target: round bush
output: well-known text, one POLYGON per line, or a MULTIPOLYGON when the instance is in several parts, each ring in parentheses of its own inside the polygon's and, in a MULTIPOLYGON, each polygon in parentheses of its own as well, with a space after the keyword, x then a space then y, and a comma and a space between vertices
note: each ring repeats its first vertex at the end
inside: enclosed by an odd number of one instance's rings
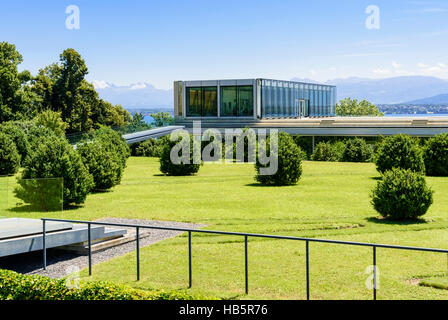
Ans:
POLYGON ((110 151, 108 151, 102 142, 95 139, 94 141, 78 144, 77 149, 78 153, 79 153, 86 168, 93 177, 94 185, 94 189, 98 191, 101 190, 107 190, 120 183, 122 177, 123 171, 121 164, 121 160, 118 155, 110 151))
POLYGON ((419 218, 425 214, 433 201, 433 192, 426 184, 425 177, 408 169, 407 170, 395 168, 383 173, 382 180, 378 182, 371 195, 371 201, 375 210, 381 214, 382 216, 391 220, 410 220, 419 218))
POLYGON ((22 160, 24 160, 27 156, 29 149, 29 144, 25 130, 16 124, 12 122, 7 122, 0 125, 0 132, 2 132, 6 134, 12 139, 16 146, 17 150, 20 155, 22 160))
POLYGON ((365 140, 361 138, 353 138, 355 139, 350 139, 346 141, 344 149, 342 153, 342 161, 347 162, 368 162, 372 158, 373 154, 373 150, 371 146, 367 144, 365 140))
POLYGON ((152 157, 160 157, 164 144, 164 138, 158 139, 159 140, 154 139, 150 139, 143 142, 136 148, 135 152, 135 156, 152 157))
POLYGON ((429 139, 424 149, 424 159, 426 171, 427 175, 434 176, 448 176, 448 133, 435 136, 429 139))
POLYGON ((100 141, 103 145, 106 150, 116 154, 120 160, 123 170, 126 166, 126 162, 130 155, 130 149, 125 140, 121 135, 121 134, 115 131, 108 127, 102 127, 94 132, 93 136, 91 138, 94 140, 100 141))
POLYGON ((385 138, 383 142, 379 147, 376 154, 375 159, 377 170, 382 173, 393 168, 409 169, 416 172, 425 173, 425 167, 423 157, 423 152, 416 140, 406 135, 399 134, 397 135, 385 138))
POLYGON ((24 167, 18 189, 16 189, 16 196, 29 204, 33 199, 32 195, 33 190, 27 187, 28 185, 24 179, 55 178, 63 178, 63 202, 64 206, 71 204, 80 204, 84 202, 88 194, 92 190, 93 184, 93 179, 84 165, 80 156, 65 138, 59 137, 53 133, 41 139, 39 143, 24 163, 24 167))
POLYGON ((279 186, 296 184, 300 178, 302 173, 302 162, 303 152, 296 144, 289 133, 281 132, 278 135, 278 154, 271 153, 270 144, 271 137, 268 138, 266 142, 266 154, 270 156, 278 156, 278 169, 274 174, 270 175, 262 174, 261 169, 264 168, 268 168, 271 164, 262 164, 258 156, 255 164, 256 172, 257 170, 256 180, 264 185, 275 185, 279 186))
POLYGON ((15 144, 9 136, 2 132, 0 132, 0 175, 10 175, 15 174, 19 170, 20 164, 20 156, 18 152, 15 144))
POLYGON ((314 152, 311 157, 311 160, 316 161, 339 161, 341 157, 341 150, 340 145, 338 149, 332 144, 329 142, 319 142, 315 147, 314 152))
MULTIPOLYGON (((179 176, 185 176, 194 174, 198 172, 200 167, 202 163, 199 159, 195 159, 198 161, 194 161, 194 155, 193 148, 194 150, 193 136, 186 134, 178 138, 177 140, 171 141, 171 139, 165 139, 160 158, 160 171, 166 175, 179 176), (173 149, 173 153, 179 157, 184 159, 178 163, 173 163, 171 159, 171 153, 173 149), (188 150, 188 154, 183 154, 182 149, 188 150), (201 162, 199 163, 193 163, 195 162, 201 162)), ((199 145, 199 155, 200 153, 200 143, 199 145)))

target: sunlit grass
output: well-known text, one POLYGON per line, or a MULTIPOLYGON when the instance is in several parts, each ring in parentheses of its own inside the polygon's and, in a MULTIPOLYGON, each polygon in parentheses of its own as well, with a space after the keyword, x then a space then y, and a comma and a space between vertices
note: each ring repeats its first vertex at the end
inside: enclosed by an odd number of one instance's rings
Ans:
MULTIPOLYGON (((427 181, 434 191, 434 203, 422 223, 390 223, 376 219, 377 214, 371 207, 369 195, 379 176, 373 164, 307 162, 303 163, 303 177, 296 186, 280 187, 261 187, 254 182, 254 165, 203 165, 198 175, 189 177, 168 177, 160 175, 157 158, 130 158, 121 184, 109 192, 91 194, 82 207, 53 213, 9 211, 0 212, 0 216, 47 217, 59 217, 91 220, 106 217, 113 217, 180 221, 207 224, 206 229, 322 238, 392 244, 447 248, 448 238, 448 179, 427 177, 427 181)), ((249 238, 249 296, 244 295, 244 243, 241 237, 220 236, 193 234, 193 285, 192 292, 227 298, 271 298, 302 299, 306 298, 305 273, 305 243, 296 241, 249 238)), ((311 298, 316 299, 372 299, 372 292, 366 286, 366 268, 372 264, 372 248, 310 243, 311 298)), ((125 283, 136 287, 175 289, 188 287, 188 238, 184 235, 141 249, 142 281, 135 282, 135 252, 94 266, 94 278, 125 283)), ((378 249, 377 259, 380 272, 379 299, 443 299, 448 297, 446 290, 412 284, 409 280, 420 277, 439 277, 447 272, 447 255, 440 254, 378 249)), ((9 208, 17 203, 9 187, 9 208)), ((9 178, 10 188, 15 178, 9 178)))

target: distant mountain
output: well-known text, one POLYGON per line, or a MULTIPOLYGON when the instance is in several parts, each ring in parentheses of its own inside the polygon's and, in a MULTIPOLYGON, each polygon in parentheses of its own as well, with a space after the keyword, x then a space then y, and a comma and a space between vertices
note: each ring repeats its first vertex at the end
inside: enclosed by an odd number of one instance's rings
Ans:
POLYGON ((348 97, 355 98, 359 100, 365 99, 377 104, 388 104, 403 103, 409 101, 417 100, 448 93, 448 81, 434 77, 420 76, 403 76, 399 77, 380 79, 375 79, 352 77, 348 78, 331 80, 324 82, 320 82, 308 79, 293 78, 292 81, 297 81, 328 84, 337 86, 337 100, 343 99, 348 97))
MULTIPOLYGON (((434 77, 420 76, 405 76, 399 77, 380 79, 373 79, 352 77, 343 79, 337 79, 321 82, 310 79, 300 78, 293 78, 292 81, 337 85, 337 100, 349 97, 361 100, 366 99, 376 104, 418 103, 416 101, 424 101, 419 103, 447 103, 448 81, 434 77)), ((172 89, 168 90, 158 89, 148 83, 137 83, 126 86, 119 86, 103 81, 93 81, 94 85, 100 96, 102 98, 115 104, 120 104, 125 107, 140 108, 148 108, 171 109, 173 105, 173 94, 172 89)))
POLYGON ((412 104, 421 105, 425 104, 429 105, 446 104, 448 105, 448 94, 441 94, 439 95, 438 95, 431 97, 420 99, 407 102, 404 104, 412 104))
POLYGON ((348 97, 360 99, 365 99, 377 104, 392 104, 421 99, 447 93, 448 91, 448 81, 434 77, 416 76, 399 77, 382 79, 338 79, 325 82, 337 86, 338 100, 348 97))
POLYGON ((103 81, 93 81, 96 90, 101 98, 114 104, 119 104, 126 108, 132 107, 133 108, 146 108, 171 109, 173 106, 173 90, 168 90, 158 89, 148 83, 137 83, 126 86, 119 86, 103 81))

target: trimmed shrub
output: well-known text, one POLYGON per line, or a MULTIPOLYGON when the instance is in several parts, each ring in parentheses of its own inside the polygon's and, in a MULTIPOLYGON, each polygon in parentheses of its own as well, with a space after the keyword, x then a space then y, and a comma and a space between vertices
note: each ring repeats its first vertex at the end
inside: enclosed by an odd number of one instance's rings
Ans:
POLYGON ((378 182, 371 195, 371 201, 375 210, 381 214, 382 216, 391 220, 410 220, 419 218, 425 214, 433 201, 433 192, 426 184, 425 177, 409 169, 406 170, 402 169, 394 168, 383 173, 382 180, 378 182))
POLYGON ((369 162, 373 155, 373 148, 367 144, 365 140, 361 138, 355 138, 353 139, 348 139, 345 144, 345 147, 342 153, 342 161, 349 162, 369 162))
POLYGON ((0 270, 0 300, 181 300, 204 299, 202 296, 194 296, 182 291, 170 291, 156 290, 150 291, 135 289, 126 286, 103 282, 81 282, 78 287, 68 287, 65 279, 52 279, 39 275, 24 275, 8 270, 0 270))
POLYGON ((279 186, 296 184, 300 178, 302 173, 302 162, 303 152, 296 144, 289 133, 281 132, 278 135, 278 154, 271 153, 270 145, 271 135, 266 142, 266 154, 270 156, 278 156, 278 170, 272 175, 263 175, 260 170, 269 167, 270 164, 261 164, 257 156, 255 167, 257 172, 256 179, 259 182, 264 185, 275 185, 279 186))
POLYGON ((425 167, 423 157, 423 152, 415 138, 405 135, 400 134, 383 139, 383 143, 379 146, 375 159, 377 170, 382 173, 393 168, 409 169, 416 172, 423 173, 425 172, 425 167))
POLYGON ((334 146, 336 145, 329 142, 319 142, 315 147, 315 148, 313 155, 312 153, 311 160, 316 161, 330 161, 335 162, 340 160, 342 156, 341 153, 341 145, 338 145, 338 149, 334 146))
POLYGON ((18 172, 20 165, 20 156, 16 146, 12 139, 9 136, 2 132, 0 132, 0 175, 12 175, 18 172))
POLYGON ((29 144, 27 136, 25 130, 16 124, 12 122, 5 122, 0 125, 0 132, 3 132, 11 138, 15 144, 18 152, 21 157, 22 161, 26 158, 29 151, 29 144))
POLYGON ((123 171, 121 160, 117 154, 107 150, 102 141, 98 140, 93 140, 93 141, 82 143, 77 145, 77 152, 79 153, 86 168, 93 177, 94 185, 94 190, 108 190, 121 182, 123 171))
POLYGON ((424 161, 427 175, 434 176, 448 176, 448 133, 443 134, 439 135, 433 137, 428 140, 424 148, 424 161))
MULTIPOLYGON (((171 139, 166 139, 161 153, 160 160, 160 171, 166 175, 179 176, 185 176, 194 174, 198 172, 200 167, 202 163, 194 163, 194 151, 193 153, 194 146, 193 139, 193 135, 189 135, 185 134, 180 137, 174 141, 169 140, 171 139), (171 160, 171 154, 172 150, 179 158, 179 163, 173 163, 171 160), (188 150, 188 154, 183 154, 182 149, 188 150)), ((200 159, 196 159, 196 162, 200 162, 200 159)))
POLYGON ((166 137, 157 140, 152 138, 143 142, 136 148, 135 152, 135 156, 152 157, 160 157, 162 152, 163 146, 164 146, 166 137))
MULTIPOLYGON (((84 165, 80 156, 68 142, 65 138, 59 137, 53 133, 39 139, 39 144, 35 146, 36 149, 31 152, 24 164, 24 169, 20 179, 58 178, 63 178, 63 202, 64 206, 71 204, 80 204, 84 202, 93 185, 93 179, 84 165)), ((35 200, 34 193, 35 192, 25 180, 18 180, 19 185, 15 191, 17 197, 21 199, 26 203, 31 203, 35 200)))
POLYGON ((94 132, 91 138, 98 141, 102 142, 106 150, 115 153, 119 157, 123 170, 126 166, 126 162, 130 155, 130 149, 125 140, 121 135, 121 134, 115 131, 108 127, 102 127, 94 132))

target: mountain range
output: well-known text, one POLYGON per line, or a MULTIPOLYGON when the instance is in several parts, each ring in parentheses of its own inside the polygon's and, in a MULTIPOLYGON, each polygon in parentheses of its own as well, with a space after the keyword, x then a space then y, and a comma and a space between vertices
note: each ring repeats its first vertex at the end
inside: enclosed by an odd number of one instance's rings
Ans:
MULTIPOLYGON (((324 82, 320 82, 310 79, 296 78, 290 79, 293 81, 328 84, 337 86, 337 100, 348 97, 355 98, 359 100, 365 99, 373 103, 378 104, 448 104, 448 81, 443 79, 426 76, 403 76, 398 77, 379 79, 359 78, 355 77, 331 80, 324 82)), ((92 81, 101 98, 116 104, 120 104, 126 108, 151 108, 170 109, 173 105, 173 94, 172 89, 167 90, 155 88, 153 85, 144 82, 132 84, 127 86, 119 86, 103 81, 92 81)))

